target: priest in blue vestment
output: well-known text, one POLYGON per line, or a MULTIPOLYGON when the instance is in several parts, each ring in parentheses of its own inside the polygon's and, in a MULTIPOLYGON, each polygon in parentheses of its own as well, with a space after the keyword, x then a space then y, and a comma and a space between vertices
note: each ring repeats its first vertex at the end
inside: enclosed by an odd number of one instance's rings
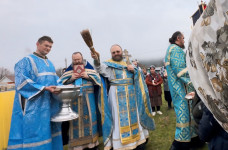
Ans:
POLYGON ((57 94, 59 93, 55 90, 57 83, 58 77, 56 74, 54 65, 52 63, 46 56, 50 51, 52 47, 53 42, 51 38, 47 36, 43 36, 38 40, 37 44, 37 48, 36 52, 25 57, 21 60, 15 65, 15 87, 16 91, 12 115, 10 131, 8 143, 8 150, 62 150, 61 125, 60 123, 51 122, 51 116, 58 112, 59 108, 59 104, 57 100, 53 98, 52 93, 57 94))
MULTIPOLYGON (((102 128, 104 147, 105 150, 114 149, 112 150, 129 149, 134 149, 136 148, 143 149, 149 134, 148 130, 154 130, 155 128, 154 120, 153 120, 151 107, 149 99, 148 90, 146 86, 143 81, 144 80, 139 70, 131 64, 127 64, 123 59, 123 53, 122 48, 118 45, 113 45, 111 48, 112 59, 108 60, 101 64, 97 55, 92 53, 90 54, 94 60, 95 69, 103 76, 107 79, 107 92, 108 99, 102 99, 99 102, 99 107, 101 112, 102 128)), ((106 91, 100 94, 102 95, 106 94, 106 91)))
POLYGON ((176 114, 176 124, 175 139, 171 147, 171 150, 179 150, 183 149, 188 150, 190 146, 191 139, 197 137, 194 127, 194 119, 192 118, 191 111, 191 100, 188 101, 185 97, 188 93, 190 96, 194 96, 194 91, 195 91, 189 76, 186 65, 186 55, 184 51, 183 52, 184 46, 184 37, 182 33, 178 31, 172 35, 172 36, 169 41, 170 41, 171 45, 168 47, 165 58, 165 62, 168 76, 168 83, 172 98, 175 112, 176 114))
POLYGON ((81 92, 79 97, 75 98, 72 102, 72 108, 75 112, 79 114, 79 118, 74 120, 70 121, 69 134, 69 149, 76 150, 80 150, 89 148, 90 149, 96 149, 99 144, 98 140, 99 134, 98 130, 99 122, 98 120, 100 115, 97 107, 98 101, 98 91, 101 85, 101 80, 99 75, 87 61, 83 61, 83 57, 80 52, 76 52, 72 54, 72 65, 69 66, 59 80, 59 83, 64 84, 73 84, 77 86, 81 86, 81 92), (83 66, 80 68, 78 67, 83 66))

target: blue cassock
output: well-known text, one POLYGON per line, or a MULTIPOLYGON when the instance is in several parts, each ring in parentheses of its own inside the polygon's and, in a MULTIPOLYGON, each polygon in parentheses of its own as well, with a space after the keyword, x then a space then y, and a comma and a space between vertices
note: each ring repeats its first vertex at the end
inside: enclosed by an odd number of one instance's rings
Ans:
POLYGON ((50 60, 41 58, 33 54, 31 54, 18 62, 15 66, 15 83, 16 91, 12 115, 10 132, 9 136, 8 147, 9 150, 13 149, 18 150, 62 150, 63 148, 62 144, 61 129, 61 123, 56 123, 50 122, 51 116, 58 112, 59 108, 59 103, 53 98, 51 93, 43 89, 47 86, 57 85, 57 81, 58 77, 56 74, 54 66, 50 60), (24 109, 22 109, 22 97, 25 101, 24 109))

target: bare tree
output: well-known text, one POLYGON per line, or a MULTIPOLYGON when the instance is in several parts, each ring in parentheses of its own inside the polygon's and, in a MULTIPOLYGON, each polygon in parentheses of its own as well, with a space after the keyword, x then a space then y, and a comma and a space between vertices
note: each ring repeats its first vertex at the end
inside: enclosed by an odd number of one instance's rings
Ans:
POLYGON ((0 68, 0 78, 1 80, 4 76, 8 75, 12 75, 14 74, 10 72, 7 68, 1 67, 0 68))

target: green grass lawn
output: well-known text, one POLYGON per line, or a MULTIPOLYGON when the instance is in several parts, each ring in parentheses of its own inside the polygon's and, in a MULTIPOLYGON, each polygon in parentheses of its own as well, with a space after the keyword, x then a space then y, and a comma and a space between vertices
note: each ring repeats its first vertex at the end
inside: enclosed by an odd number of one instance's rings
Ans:
POLYGON ((164 113, 161 115, 156 114, 156 116, 154 117, 156 128, 154 131, 150 131, 150 136, 149 141, 146 146, 146 150, 168 150, 170 147, 174 139, 175 129, 175 123, 176 125, 175 117, 175 113, 173 109, 169 110, 167 108, 167 103, 165 102, 163 102, 163 106, 161 107, 161 111, 164 113))

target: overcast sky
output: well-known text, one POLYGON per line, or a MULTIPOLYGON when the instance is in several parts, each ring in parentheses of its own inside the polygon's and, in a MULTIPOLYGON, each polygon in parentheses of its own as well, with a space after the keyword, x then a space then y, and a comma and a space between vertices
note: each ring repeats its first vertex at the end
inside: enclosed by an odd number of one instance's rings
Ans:
POLYGON ((175 31, 179 30, 184 33, 187 45, 191 31, 192 21, 190 17, 197 9, 200 0, 0 0, 0 18, 1 22, 0 27, 0 67, 5 67, 12 71, 16 62, 36 50, 36 42, 38 38, 44 35, 50 36, 54 41, 53 47, 51 51, 47 56, 54 64, 56 68, 65 67, 65 57, 69 65, 71 61, 71 54, 76 51, 80 51, 87 60, 91 61, 90 51, 84 42, 79 31, 89 28, 91 32, 95 48, 101 55, 101 60, 103 61, 110 58, 110 54, 109 50, 111 45, 116 43, 122 46, 123 49, 127 49, 134 59, 148 59, 155 60, 159 58, 164 58, 166 50, 169 44, 168 40, 175 31))

